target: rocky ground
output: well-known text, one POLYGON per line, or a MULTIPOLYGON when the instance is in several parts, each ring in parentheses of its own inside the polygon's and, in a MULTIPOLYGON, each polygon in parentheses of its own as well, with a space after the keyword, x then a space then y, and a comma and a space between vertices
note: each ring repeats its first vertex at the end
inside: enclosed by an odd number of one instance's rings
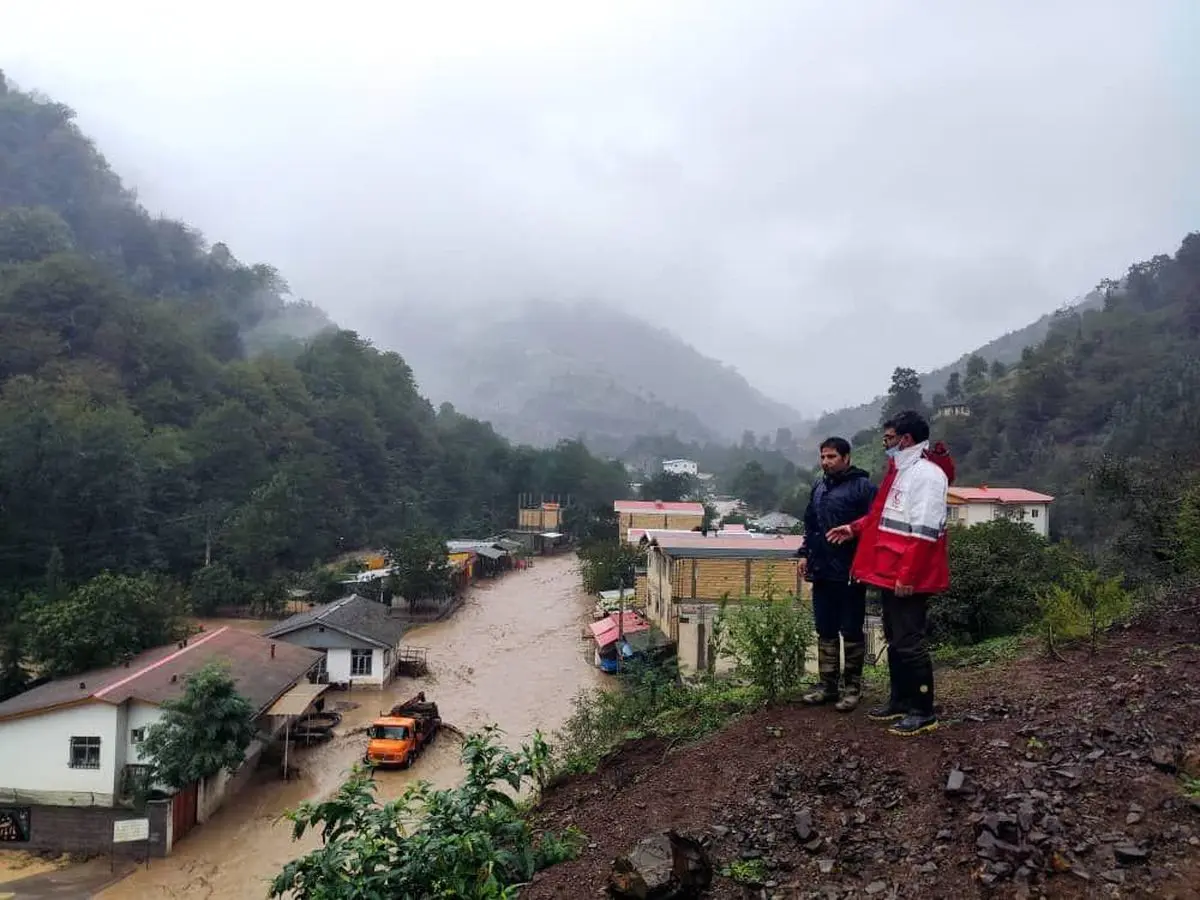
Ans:
POLYGON ((1131 630, 1110 637, 1094 659, 1083 649, 1056 660, 1037 655, 980 669, 939 673, 943 727, 931 736, 896 738, 862 716, 788 705, 749 717, 699 745, 672 749, 655 740, 630 743, 595 773, 552 790, 543 803, 542 821, 549 829, 577 825, 590 840, 582 858, 543 873, 521 893, 523 900, 590 897, 604 892, 615 860, 647 836, 670 829, 699 840, 717 873, 704 896, 716 898, 869 897, 1119 897, 1200 898, 1200 801, 1187 794, 1187 772, 1200 779, 1200 644, 1194 627, 1172 633, 1131 630))

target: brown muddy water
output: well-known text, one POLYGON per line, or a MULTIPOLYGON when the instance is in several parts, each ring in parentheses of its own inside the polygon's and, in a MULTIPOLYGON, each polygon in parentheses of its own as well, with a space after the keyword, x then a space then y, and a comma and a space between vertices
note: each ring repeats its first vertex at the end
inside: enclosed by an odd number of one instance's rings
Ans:
MULTIPOLYGON (((330 692, 328 705, 351 704, 332 742, 295 752, 290 760, 302 768, 302 777, 284 782, 275 769, 262 769, 248 788, 230 798, 213 818, 193 830, 166 859, 156 860, 98 896, 104 900, 152 900, 156 898, 263 900, 270 880, 285 863, 319 844, 313 834, 293 843, 289 823, 279 816, 302 801, 321 799, 335 790, 365 751, 366 736, 347 733, 421 689, 439 705, 443 720, 467 732, 495 722, 506 732, 506 742, 517 745, 538 729, 549 733, 560 727, 572 711, 572 700, 579 690, 603 684, 603 676, 591 666, 592 650, 583 638, 593 602, 582 592, 575 556, 539 559, 534 567, 473 588, 464 605, 448 620, 415 628, 405 642, 429 649, 431 676, 418 680, 400 679, 382 691, 330 692)), ((423 778, 441 787, 453 785, 461 776, 457 741, 447 732, 406 772, 377 772, 380 799, 396 798, 410 782, 423 778)), ((222 623, 257 631, 268 623, 231 619, 222 623)))

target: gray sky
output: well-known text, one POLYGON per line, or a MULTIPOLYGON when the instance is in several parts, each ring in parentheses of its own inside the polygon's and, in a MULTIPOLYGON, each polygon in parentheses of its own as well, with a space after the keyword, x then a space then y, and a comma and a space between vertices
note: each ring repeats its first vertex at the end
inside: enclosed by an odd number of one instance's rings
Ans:
POLYGON ((50 1, 4 5, 0 63, 21 87, 40 89, 77 109, 80 122, 150 209, 189 221, 245 259, 276 264, 296 291, 369 336, 384 339, 395 310, 405 305, 465 306, 527 298, 590 298, 638 313, 735 366, 763 390, 808 412, 865 399, 881 390, 895 364, 932 368, 1071 299, 1133 261, 1173 249, 1200 216, 1200 64, 1190 60, 1200 37, 1200 5, 1190 0, 823 2, 776 0, 657 2, 348 2, 311 8, 266 0, 190 3, 50 1))

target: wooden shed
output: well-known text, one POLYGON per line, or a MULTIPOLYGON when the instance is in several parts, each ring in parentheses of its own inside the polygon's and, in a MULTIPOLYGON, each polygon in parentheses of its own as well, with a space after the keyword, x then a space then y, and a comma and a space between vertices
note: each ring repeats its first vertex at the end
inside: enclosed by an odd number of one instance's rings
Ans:
POLYGON ((698 502, 682 502, 619 500, 614 503, 614 509, 618 517, 619 539, 625 542, 630 529, 659 529, 689 531, 702 526, 705 513, 703 504, 698 502))

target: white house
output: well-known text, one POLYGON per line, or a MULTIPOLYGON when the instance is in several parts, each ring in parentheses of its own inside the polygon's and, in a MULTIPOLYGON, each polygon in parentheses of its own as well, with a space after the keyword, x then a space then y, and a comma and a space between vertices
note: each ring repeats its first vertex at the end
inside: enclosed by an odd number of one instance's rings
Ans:
POLYGON ((950 487, 947 492, 947 523, 971 526, 1002 518, 1007 518, 1028 523, 1036 533, 1044 537, 1049 536, 1049 509, 1054 497, 1021 488, 997 488, 984 485, 979 487, 950 487))
POLYGON ((253 633, 224 627, 174 644, 149 650, 118 666, 53 680, 0 703, 0 813, 9 822, 24 821, 29 829, 18 849, 95 853, 111 849, 114 821, 139 817, 129 806, 136 774, 145 763, 140 748, 147 728, 160 719, 162 702, 182 697, 188 677, 215 660, 227 665, 239 691, 256 710, 262 739, 253 746, 235 780, 222 773, 180 792, 151 814, 150 851, 164 855, 192 826, 214 812, 237 778, 253 768, 264 743, 285 724, 273 714, 277 701, 295 691, 305 695, 304 710, 320 692, 306 682, 321 657, 313 651, 272 642, 253 633))
POLYGON ((698 475, 698 464, 693 460, 678 458, 680 459, 664 459, 661 464, 662 471, 669 474, 694 477, 698 475))
POLYGON ((390 679, 399 663, 401 639, 408 628, 403 620, 393 615, 389 607, 375 601, 353 594, 344 598, 295 615, 264 631, 263 636, 320 652, 323 656, 319 670, 319 679, 334 684, 383 686, 390 679))

